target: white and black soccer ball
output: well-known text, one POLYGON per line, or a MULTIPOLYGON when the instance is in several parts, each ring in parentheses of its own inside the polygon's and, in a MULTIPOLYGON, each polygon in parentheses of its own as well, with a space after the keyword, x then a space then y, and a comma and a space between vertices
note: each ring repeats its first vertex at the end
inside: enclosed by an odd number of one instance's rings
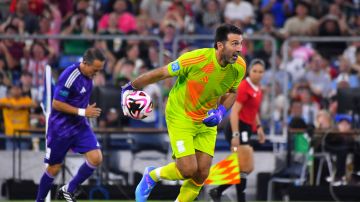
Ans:
POLYGON ((124 102, 125 102, 123 108, 124 114, 134 119, 143 119, 149 116, 152 112, 153 108, 153 104, 150 96, 144 91, 133 91, 126 96, 124 102))

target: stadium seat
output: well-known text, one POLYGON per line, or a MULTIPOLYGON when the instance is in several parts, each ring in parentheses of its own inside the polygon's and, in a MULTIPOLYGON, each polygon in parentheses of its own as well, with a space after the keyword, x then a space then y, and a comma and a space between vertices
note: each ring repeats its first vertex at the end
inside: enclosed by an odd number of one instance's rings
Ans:
POLYGON ((292 134, 288 134, 288 143, 294 141, 294 146, 288 145, 289 149, 291 149, 290 155, 290 159, 282 158, 282 161, 286 161, 285 166, 283 167, 273 174, 268 183, 267 200, 269 202, 273 200, 273 189, 274 183, 291 184, 296 186, 300 186, 304 185, 308 175, 308 163, 312 155, 310 147, 310 140, 308 137, 307 133, 294 133, 292 134))
POLYGON ((156 161, 160 160, 166 163, 169 155, 169 141, 167 133, 151 133, 143 134, 145 133, 137 134, 131 134, 129 140, 132 157, 130 161, 129 184, 132 185, 134 184, 134 172, 135 174, 134 167, 136 160, 147 161, 156 161))
POLYGON ((267 201, 269 202, 273 201, 273 189, 274 183, 292 184, 297 186, 301 186, 305 183, 308 169, 307 170, 307 165, 309 158, 309 154, 307 153, 305 154, 299 155, 298 161, 296 162, 292 162, 292 164, 279 172, 273 175, 270 179, 268 183, 267 197, 267 201))

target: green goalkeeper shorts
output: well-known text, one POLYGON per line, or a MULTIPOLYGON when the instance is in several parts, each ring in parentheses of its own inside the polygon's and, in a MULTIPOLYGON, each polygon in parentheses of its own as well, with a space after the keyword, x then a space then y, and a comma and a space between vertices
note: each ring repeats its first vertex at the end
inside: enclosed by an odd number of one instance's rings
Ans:
POLYGON ((173 153, 174 158, 178 158, 195 154, 195 150, 197 150, 208 154, 213 157, 215 147, 217 131, 217 127, 208 127, 201 123, 195 123, 191 121, 177 120, 173 119, 169 120, 168 117, 166 120, 167 124, 168 132, 173 153))

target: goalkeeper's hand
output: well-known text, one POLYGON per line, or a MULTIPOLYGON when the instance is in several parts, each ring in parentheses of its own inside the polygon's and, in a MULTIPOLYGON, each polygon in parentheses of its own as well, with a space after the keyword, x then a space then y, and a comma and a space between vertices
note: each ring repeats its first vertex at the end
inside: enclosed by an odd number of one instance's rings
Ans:
POLYGON ((121 102, 123 113, 125 116, 129 116, 129 113, 126 107, 126 100, 127 96, 136 90, 133 86, 132 87, 131 81, 126 84, 122 86, 121 95, 121 102))
POLYGON ((204 120, 203 118, 203 122, 206 126, 211 127, 218 125, 221 121, 223 117, 226 112, 226 108, 222 105, 218 105, 220 106, 216 109, 213 109, 209 111, 208 110, 207 116, 204 120))

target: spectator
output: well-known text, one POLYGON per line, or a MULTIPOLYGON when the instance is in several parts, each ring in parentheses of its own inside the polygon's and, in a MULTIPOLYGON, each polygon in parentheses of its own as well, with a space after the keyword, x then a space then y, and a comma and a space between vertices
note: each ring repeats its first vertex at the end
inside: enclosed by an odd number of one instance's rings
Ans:
MULTIPOLYGON (((61 14, 59 10, 55 5, 51 4, 46 4, 45 8, 39 20, 39 29, 36 33, 43 35, 53 35, 60 34, 61 30, 61 26, 62 20, 61 14)), ((59 40, 55 39, 48 39, 43 41, 43 43, 48 45, 48 48, 50 52, 54 53, 54 56, 59 56, 60 47, 60 43, 59 40)))
MULTIPOLYGON (((108 35, 123 35, 123 34, 118 28, 118 24, 117 19, 118 17, 116 13, 110 13, 109 15, 109 19, 108 26, 103 29, 99 29, 98 32, 99 34, 108 35)), ((112 40, 106 40, 107 49, 111 52, 114 56, 119 57, 121 56, 121 49, 124 43, 124 40, 119 37, 120 38, 115 38, 112 40)))
MULTIPOLYGON (((5 69, 12 70, 20 70, 20 62, 21 58, 23 58, 24 54, 23 50, 25 45, 23 42, 18 42, 12 39, 5 39, 1 41, 0 42, 0 61, 2 57, 6 67, 5 69)), ((11 25, 10 25, 5 28, 5 35, 13 35, 18 34, 18 32, 17 28, 11 25)), ((15 71, 11 73, 14 75, 15 71)))
POLYGON ((139 15, 139 17, 138 15, 136 19, 137 21, 137 30, 136 30, 139 35, 143 36, 147 36, 151 34, 152 33, 152 29, 150 19, 148 18, 144 15, 139 15))
POLYGON ((355 57, 355 61, 351 66, 353 73, 357 74, 359 78, 360 76, 360 47, 356 49, 355 57))
POLYGON ((94 79, 93 85, 94 83, 94 87, 102 86, 106 86, 107 82, 106 84, 106 81, 105 75, 102 70, 101 72, 99 72, 95 75, 93 81, 94 79))
MULTIPOLYGON (((116 62, 116 58, 111 51, 110 49, 109 51, 108 45, 105 40, 96 40, 94 46, 96 48, 102 51, 105 56, 107 59, 107 60, 104 67, 105 74, 106 78, 111 78, 112 72, 114 68, 116 62)), ((115 38, 114 42, 116 40, 115 38)))
POLYGON ((135 65, 133 61, 129 60, 124 60, 126 61, 121 62, 121 64, 119 63, 116 68, 113 74, 116 80, 122 79, 126 79, 128 81, 132 80, 135 76, 136 76, 134 72, 135 68, 135 65))
POLYGON ((359 14, 355 16, 354 17, 354 21, 355 22, 351 23, 349 31, 352 36, 359 36, 360 34, 360 14, 359 14))
POLYGON ((6 31, 5 29, 10 26, 14 27, 14 28, 18 34, 24 34, 25 32, 25 23, 21 18, 14 16, 13 17, 9 17, 5 22, 0 25, 0 33, 2 33, 6 31))
POLYGON ((22 94, 23 96, 27 96, 31 98, 34 101, 39 100, 36 97, 37 95, 34 91, 32 83, 33 83, 33 74, 30 72, 23 70, 25 71, 22 71, 20 79, 21 85, 22 94))
POLYGON ((213 33, 216 28, 220 25, 223 20, 222 17, 222 13, 220 9, 219 10, 220 4, 217 0, 210 0, 204 2, 202 8, 206 8, 198 12, 196 23, 199 27, 200 25, 200 31, 198 28, 197 33, 202 34, 204 34, 213 33))
POLYGON ((32 73, 32 78, 33 78, 32 82, 32 86, 38 89, 43 88, 44 86, 45 70, 46 64, 47 66, 49 62, 48 58, 52 58, 51 57, 50 53, 47 48, 44 44, 37 42, 35 42, 31 45, 30 50, 30 56, 27 61, 24 70, 28 72, 32 73))
POLYGON ((311 91, 316 97, 320 99, 323 98, 328 98, 330 97, 331 89, 331 79, 329 74, 326 69, 323 69, 324 65, 322 64, 323 62, 322 58, 319 54, 315 54, 311 59, 308 70, 307 71, 305 75, 305 79, 309 84, 311 91))
POLYGON ((314 18, 319 19, 322 17, 328 12, 329 4, 333 2, 329 1, 315 0, 308 1, 310 0, 306 0, 311 3, 311 7, 309 9, 309 14, 314 17, 314 18))
POLYGON ((158 27, 163 19, 164 19, 165 15, 166 14, 168 9, 171 4, 169 1, 159 0, 142 0, 141 3, 140 7, 140 11, 141 15, 143 15, 148 18, 150 22, 152 27, 158 27))
POLYGON ((271 67, 271 58, 273 51, 272 53, 272 48, 273 46, 272 41, 268 40, 265 40, 263 43, 263 48, 261 48, 254 52, 254 57, 257 58, 261 59, 265 62, 265 66, 266 70, 269 70, 271 67))
POLYGON ((291 58, 285 65, 285 61, 282 62, 282 66, 287 69, 285 70, 290 73, 291 77, 291 81, 292 83, 296 83, 303 79, 306 71, 305 66, 308 61, 314 53, 314 51, 310 46, 301 44, 299 41, 291 41, 290 46, 289 52, 288 53, 290 58, 291 58))
POLYGON ((358 79, 357 75, 351 75, 351 68, 350 64, 348 60, 342 56, 340 56, 339 59, 339 73, 337 77, 333 80, 333 89, 335 89, 337 85, 338 85, 342 82, 347 82, 351 88, 359 87, 359 77, 358 79))
POLYGON ((5 25, 2 26, 5 27, 11 25, 16 26, 19 30, 20 34, 25 32, 31 34, 38 30, 39 23, 37 17, 30 12, 29 7, 28 0, 17 0, 16 3, 15 12, 11 15, 9 15, 5 21, 5 25))
POLYGON ((319 104, 315 101, 313 97, 309 88, 305 88, 301 90, 299 96, 302 103, 302 116, 306 124, 310 126, 314 126, 315 124, 315 120, 318 112, 320 108, 319 104))
MULTIPOLYGON (((30 116, 29 109, 36 106, 29 96, 23 96, 21 90, 20 85, 12 85, 9 89, 8 97, 0 99, 0 107, 2 108, 3 112, 5 130, 5 134, 7 137, 11 137, 15 134, 15 130, 20 129, 25 130, 29 129, 30 125, 30 116)), ((30 149, 31 141, 27 139, 21 142, 21 149, 30 149)), ((13 145, 12 139, 8 139, 6 142, 6 148, 11 149, 13 145)))
POLYGON ((99 22, 98 27, 98 32, 101 32, 109 27, 110 23, 110 15, 113 14, 113 18, 118 19, 114 22, 117 22, 117 28, 123 33, 127 33, 131 31, 136 30, 136 20, 133 14, 127 12, 127 4, 126 0, 116 0, 113 5, 113 10, 111 13, 105 14, 102 16, 99 22))
POLYGON ((265 35, 269 35, 278 39, 282 38, 283 37, 281 33, 279 31, 274 25, 274 16, 270 13, 265 13, 263 16, 262 23, 262 27, 261 25, 260 30, 257 31, 256 34, 265 35))
POLYGON ((227 3, 225 7, 224 14, 226 24, 227 23, 233 23, 238 22, 237 24, 243 25, 240 27, 244 27, 252 23, 254 19, 254 12, 253 7, 249 2, 241 0, 232 0, 227 3))
POLYGON ((346 13, 342 12, 341 7, 342 6, 335 3, 332 4, 330 4, 329 9, 327 15, 324 15, 323 19, 324 18, 328 18, 329 16, 336 20, 338 23, 340 31, 343 34, 347 34, 349 29, 347 24, 348 18, 346 13))
POLYGON ((333 128, 333 119, 329 111, 325 110, 320 110, 317 115, 316 117, 315 124, 315 128, 317 129, 328 130, 333 128))
POLYGON ((275 25, 277 28, 281 28, 284 24, 285 21, 287 17, 291 15, 293 11, 294 4, 293 0, 263 0, 261 3, 261 11, 264 15, 267 13, 271 13, 274 17, 275 25))
POLYGON ((179 31, 186 33, 193 33, 195 28, 194 20, 192 10, 192 5, 186 0, 173 0, 164 19, 174 20, 175 22, 180 24, 182 20, 183 23, 185 23, 181 26, 179 26, 179 31))
POLYGON ((317 25, 317 20, 314 18, 308 15, 308 11, 309 5, 305 2, 300 0, 296 6, 296 15, 292 17, 287 19, 285 22, 284 28, 282 29, 282 33, 283 33, 285 37, 292 36, 309 36, 314 35, 315 30, 317 25))
POLYGON ((346 173, 346 163, 348 154, 353 154, 353 177, 357 177, 360 172, 360 157, 357 144, 354 140, 352 134, 352 126, 351 128, 352 120, 352 116, 343 114, 338 114, 335 118, 336 124, 336 128, 338 132, 337 134, 330 135, 326 138, 325 143, 325 148, 329 151, 336 156, 336 171, 334 179, 328 178, 328 182, 329 180, 333 186, 339 186, 347 184, 346 173))
POLYGON ((52 3, 56 4, 60 11, 62 16, 63 16, 64 21, 65 20, 69 18, 74 14, 73 11, 73 1, 75 0, 62 0, 61 3, 59 1, 55 0, 51 0, 52 3))
MULTIPOLYGON (((166 50, 170 51, 172 53, 173 51, 173 46, 175 37, 179 34, 178 33, 176 23, 177 22, 169 20, 164 22, 164 27, 162 31, 163 38, 164 42, 164 46, 166 50)), ((185 48, 186 46, 186 45, 183 41, 179 41, 178 44, 178 50, 181 50, 185 48)))
MULTIPOLYGON (((334 36, 332 37, 339 36, 337 37, 345 36, 347 32, 347 29, 342 30, 340 26, 340 21, 335 16, 331 15, 327 15, 319 21, 318 34, 319 37, 334 36)), ((335 58, 341 54, 342 54, 346 47, 346 43, 344 42, 325 42, 327 43, 322 42, 318 42, 317 44, 316 42, 316 48, 322 56, 331 59, 335 58)))
POLYGON ((180 33, 193 33, 195 30, 195 26, 191 8, 190 5, 182 0, 175 0, 177 1, 173 1, 163 19, 160 26, 160 32, 164 31, 168 25, 168 21, 172 23, 176 31, 180 33))
POLYGON ((356 61, 356 53, 357 51, 360 47, 360 42, 356 41, 355 41, 351 43, 347 46, 347 47, 343 53, 343 56, 352 64, 350 65, 354 65, 356 61))
POLYGON ((290 105, 290 113, 288 117, 287 123, 292 123, 290 122, 294 119, 302 119, 304 122, 303 117, 303 105, 301 100, 297 99, 292 99, 290 105))
MULTIPOLYGON (((94 25, 92 20, 88 15, 86 10, 79 10, 70 19, 67 26, 65 26, 65 27, 61 34, 67 35, 72 34, 80 34, 78 35, 84 34, 84 35, 93 33, 92 32, 93 26, 94 25)), ((63 43, 64 49, 63 53, 67 55, 80 55, 87 49, 91 46, 91 42, 87 40, 64 40, 63 43)))
POLYGON ((139 69, 143 66, 144 62, 139 56, 140 56, 139 45, 137 44, 129 44, 126 48, 126 56, 117 61, 113 71, 113 75, 116 76, 120 74, 122 70, 122 65, 123 65, 125 61, 129 60, 133 62, 134 64, 133 76, 138 75, 139 71, 139 69))

